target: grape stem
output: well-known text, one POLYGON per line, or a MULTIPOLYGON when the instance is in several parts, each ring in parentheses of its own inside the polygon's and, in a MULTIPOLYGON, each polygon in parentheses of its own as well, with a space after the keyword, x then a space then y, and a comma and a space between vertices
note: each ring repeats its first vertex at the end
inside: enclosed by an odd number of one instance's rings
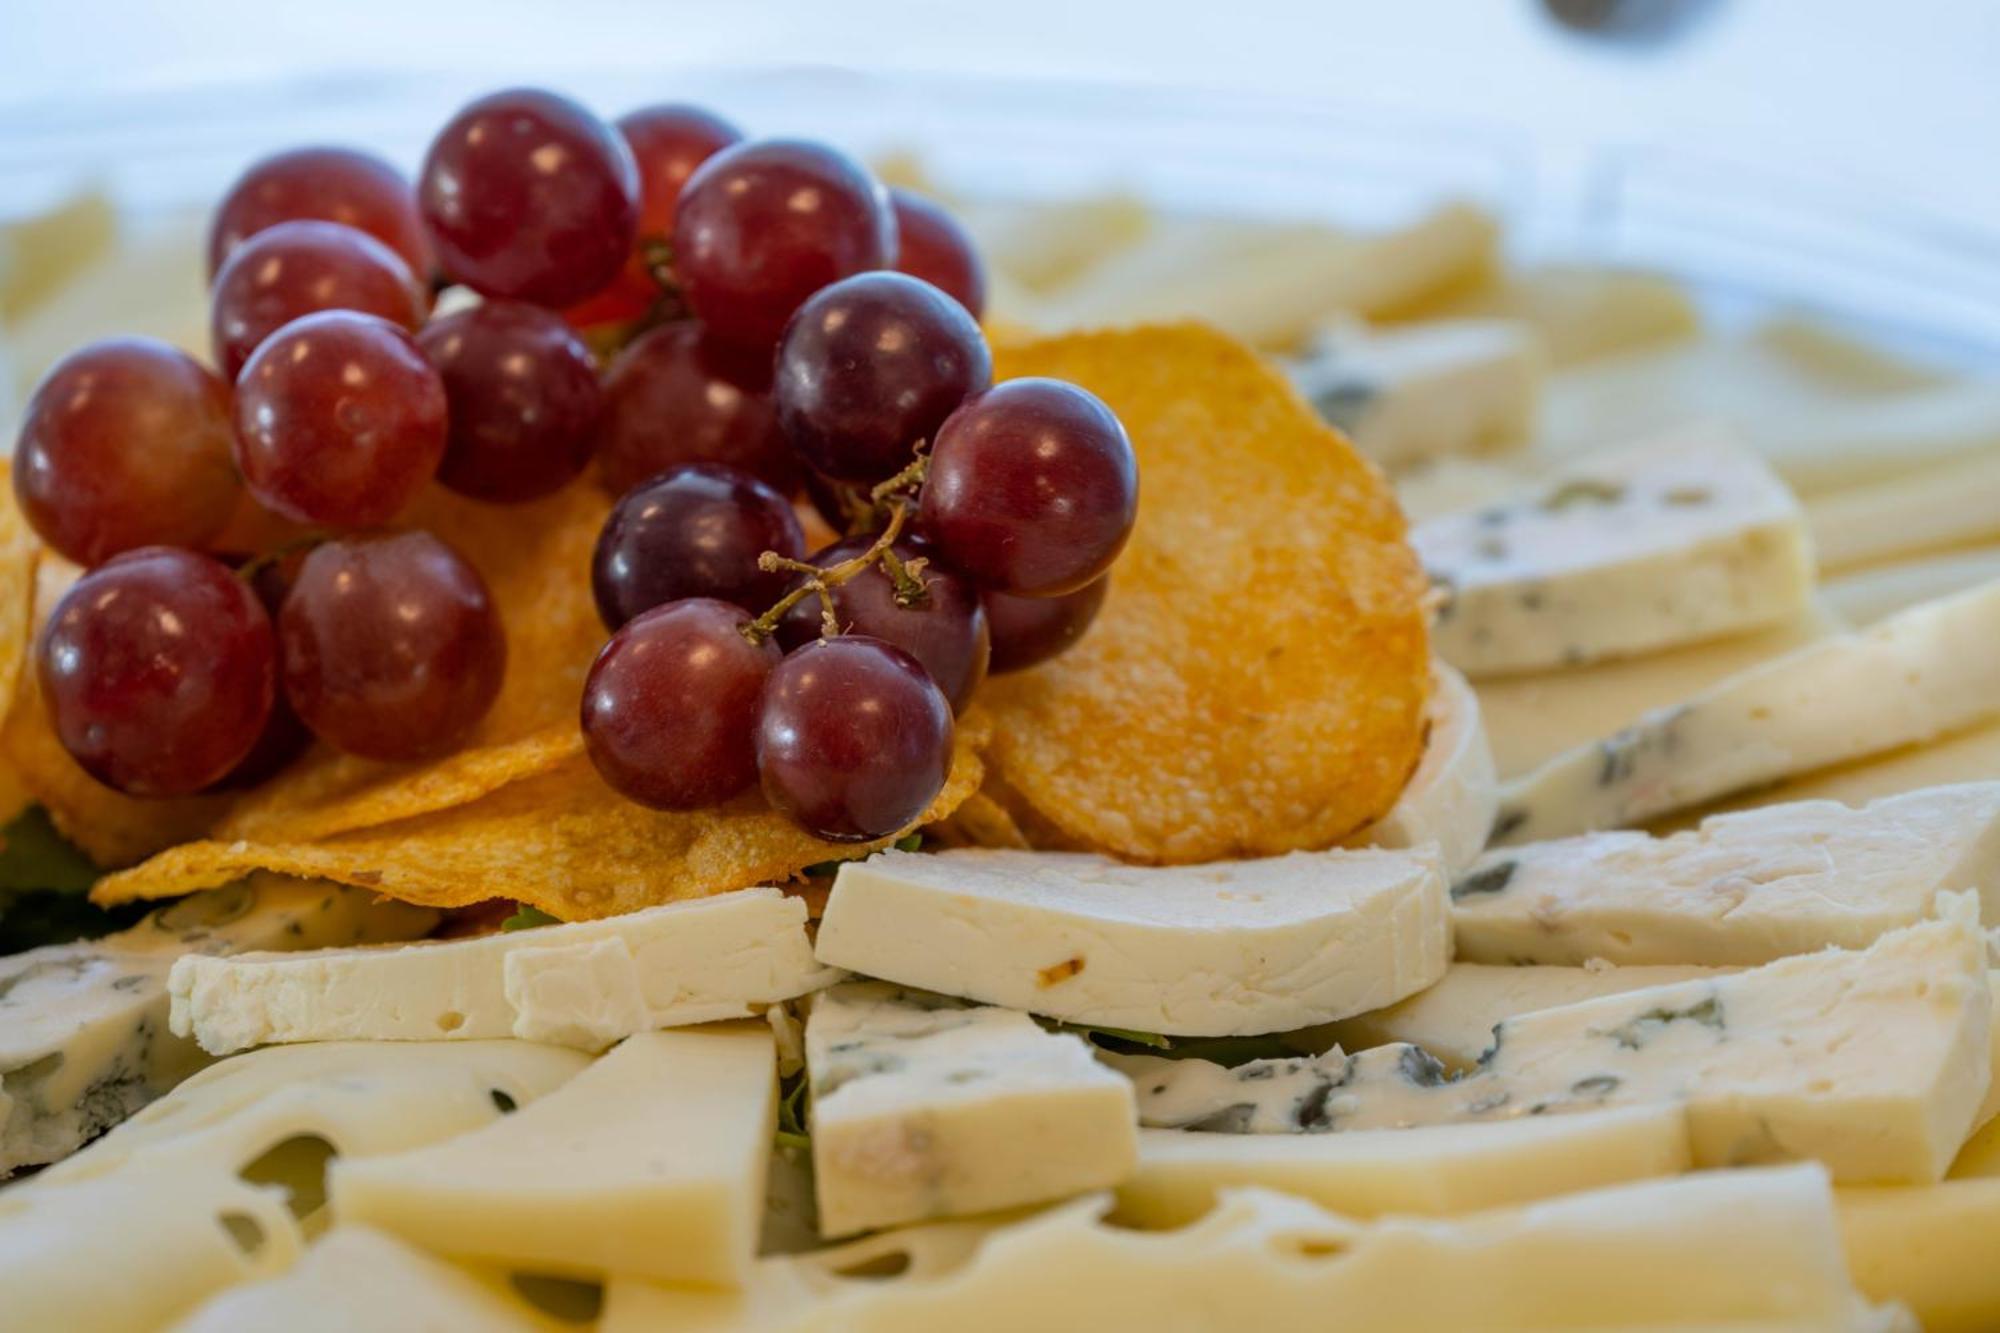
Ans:
POLYGON ((921 558, 904 561, 892 550, 915 507, 914 492, 922 485, 928 462, 923 443, 918 444, 914 460, 902 471, 870 490, 870 502, 877 509, 887 506, 887 521, 866 552, 824 568, 767 550, 759 556, 759 568, 768 572, 791 572, 806 575, 805 579, 741 631, 754 645, 773 637, 782 618, 809 596, 819 597, 823 638, 837 637, 841 632, 830 591, 880 563, 893 583, 896 603, 906 607, 920 605, 927 596, 927 587, 920 575, 928 560, 921 558))

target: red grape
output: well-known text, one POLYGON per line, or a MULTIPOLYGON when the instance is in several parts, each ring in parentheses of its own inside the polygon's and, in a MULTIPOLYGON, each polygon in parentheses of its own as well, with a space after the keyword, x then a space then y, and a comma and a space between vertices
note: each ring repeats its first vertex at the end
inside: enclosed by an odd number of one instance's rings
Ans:
POLYGON ((342 751, 371 759, 407 761, 436 757, 458 747, 486 714, 502 686, 507 645, 498 610, 480 573, 448 544, 424 531, 327 541, 306 556, 279 618, 285 692, 301 718, 320 738, 342 751))
POLYGON ((692 462, 715 462, 747 471, 786 495, 795 490, 800 471, 798 459, 778 428, 769 393, 770 358, 749 354, 706 337, 698 323, 686 321, 651 330, 625 348, 606 373, 598 447, 606 483, 619 494, 673 465, 692 462))
MULTIPOLYGON (((274 689, 270 715, 250 752, 210 789, 224 791, 250 789, 276 774, 309 748, 313 738, 288 701, 281 686, 274 689)), ((253 570, 238 576, 246 578, 274 627, 302 555, 255 563, 253 570)))
POLYGON ((691 809, 719 803, 750 787, 757 779, 754 739, 762 687, 782 654, 769 638, 753 644, 743 633, 752 616, 733 604, 705 597, 668 602, 634 618, 614 634, 593 664, 584 688, 580 721, 590 757, 608 784, 632 800, 659 809, 691 809))
POLYGON ((481 97, 456 114, 431 144, 416 187, 420 209, 448 273, 483 294, 563 307, 585 299, 614 279, 633 248, 640 202, 636 165, 624 139, 577 102, 545 91, 517 88, 481 97))
MULTIPOLYGON (((989 652, 988 626, 978 591, 958 575, 931 562, 916 575, 925 584, 924 598, 906 607, 895 600, 895 583, 879 563, 830 590, 841 631, 879 639, 909 653, 932 677, 956 711, 962 710, 986 675, 989 652)), ((815 594, 795 605, 779 623, 779 641, 788 649, 796 649, 821 637, 823 607, 815 594)), ((875 544, 872 536, 846 538, 812 555, 811 562, 822 569, 862 554, 875 544)), ((928 556, 926 548, 907 539, 896 542, 893 551, 904 562, 928 556)))
POLYGON ((122 551, 150 545, 202 546, 223 531, 242 494, 231 457, 232 433, 228 387, 188 355, 156 339, 125 337, 92 344, 64 358, 43 378, 27 405, 12 464, 14 490, 27 521, 50 546, 81 565, 95 565, 122 551))
POLYGON ((613 631, 648 609, 685 598, 716 598, 759 614, 781 596, 792 575, 760 570, 757 559, 767 549, 796 560, 804 553, 804 535, 788 501, 769 486, 738 470, 714 464, 686 464, 664 472, 624 496, 608 516, 593 554, 592 588, 603 623, 613 631))
POLYGON ((1119 420, 1101 400, 1071 383, 1028 377, 1006 382, 966 402, 938 431, 920 504, 919 527, 947 563, 986 587, 1028 596, 1052 596, 1073 591, 1103 575, 1128 539, 1137 513, 1138 470, 1131 444, 1119 420))
POLYGON ((379 316, 414 332, 423 324, 429 305, 429 294, 394 251, 356 228, 322 221, 300 220, 271 225, 234 249, 215 278, 211 312, 211 330, 216 358, 225 375, 233 379, 260 343, 274 331, 301 316, 323 310, 348 309, 379 316))
POLYGON ((959 301, 976 320, 983 316, 987 295, 986 271, 968 234, 957 220, 934 201, 903 189, 889 190, 900 242, 896 269, 933 284, 959 301))
POLYGON ((300 219, 316 219, 343 224, 364 231, 395 251, 419 280, 428 281, 433 262, 410 185, 397 169, 374 155, 343 148, 307 147, 276 154, 252 165, 230 188, 212 221, 208 245, 208 267, 211 277, 219 271, 232 250, 253 235, 277 223, 300 219))
POLYGON ((806 299, 787 326, 776 353, 773 396, 781 429, 812 468, 829 477, 860 482, 882 482, 910 463, 916 443, 928 440, 966 397, 988 387, 991 377, 991 357, 981 332, 963 306, 932 285, 898 272, 871 272, 836 282, 806 299))
POLYGON ((851 274, 887 266, 896 253, 894 218, 883 189, 859 163, 826 146, 795 141, 773 140, 738 144, 713 155, 694 172, 681 193, 672 240, 676 272, 693 312, 719 337, 763 349, 773 346, 791 315, 814 291, 851 274))
POLYGON ((437 475, 442 485, 478 499, 505 502, 528 501, 554 492, 583 472, 594 450, 602 394, 591 353, 560 316, 543 308, 519 302, 489 301, 431 322, 417 340, 441 376, 448 402, 449 442, 437 475))
POLYGON ((236 403, 236 460, 251 494, 267 508, 295 521, 347 527, 378 526, 391 520, 435 474, 447 443, 447 404, 443 381, 411 336, 388 321, 356 312, 331 311, 305 316, 279 329, 258 348, 239 376, 236 403))
POLYGON ((81 577, 57 605, 38 645, 39 678, 54 730, 66 750, 96 779, 129 795, 159 797, 192 794, 222 778, 251 752, 271 712, 276 677, 276 647, 270 618, 250 587, 217 561, 188 551, 156 546, 125 552, 81 577))
POLYGON ((1025 669, 1058 655, 1075 643, 1091 625, 1104 601, 1110 580, 1107 574, 1069 593, 1047 597, 1023 597, 989 590, 982 595, 991 638, 990 671, 997 674, 1025 669))
POLYGON ((772 670, 764 691, 756 734, 756 755, 763 789, 772 806, 818 837, 839 843, 887 838, 917 821, 942 789, 951 767, 954 729, 949 702, 922 666, 910 654, 879 640, 856 634, 811 643, 786 657, 772 670))

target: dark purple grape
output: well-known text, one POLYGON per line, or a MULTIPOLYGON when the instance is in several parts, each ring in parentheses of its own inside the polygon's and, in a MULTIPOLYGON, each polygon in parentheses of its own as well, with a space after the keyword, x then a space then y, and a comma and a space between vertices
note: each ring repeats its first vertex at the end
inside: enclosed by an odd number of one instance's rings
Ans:
POLYGON ((1046 597, 1024 597, 989 590, 982 595, 991 639, 990 670, 998 674, 1026 669, 1064 652, 1080 638, 1094 620, 1105 599, 1110 580, 1107 574, 1069 593, 1046 597))
POLYGON ((342 224, 363 231, 394 250, 419 280, 428 282, 433 260, 411 188, 399 170, 374 155, 344 148, 310 147, 281 152, 251 165, 229 190, 212 221, 208 245, 208 270, 212 278, 239 244, 272 225, 292 220, 314 219, 342 224))
POLYGON ((856 273, 887 266, 896 254, 894 219, 885 191, 861 165, 828 146, 797 141, 771 140, 738 144, 717 153, 697 169, 681 190, 673 237, 674 267, 691 308, 718 338, 760 348, 772 347, 795 309, 820 288, 856 273))
POLYGON ((685 598, 716 598, 759 614, 780 597, 791 576, 758 568, 759 555, 768 550, 795 560, 803 554, 805 537, 787 499, 745 472, 714 464, 687 464, 672 468, 624 495, 607 519, 593 554, 593 592, 605 626, 615 630, 648 609, 685 598))
POLYGON ((954 727, 950 703, 923 667, 910 654, 881 641, 856 634, 809 644, 786 657, 772 670, 764 691, 756 734, 756 757, 763 790, 772 806, 818 837, 835 842, 866 841, 890 837, 918 821, 943 787, 952 763, 954 727))
POLYGON ((233 436, 228 389, 213 373, 178 349, 149 338, 123 337, 92 344, 64 358, 43 379, 28 402, 12 461, 13 485, 24 516, 39 536, 62 555, 89 567, 121 552, 151 545, 203 546, 223 530, 243 495, 231 458, 233 436))
POLYGON ((220 780, 252 751, 270 714, 276 678, 276 645, 270 619, 252 589, 218 561, 185 550, 151 546, 123 553, 81 577, 57 604, 38 644, 39 681, 54 731, 65 749, 96 780, 134 796, 165 797, 192 794, 220 780))
POLYGON ((319 311, 339 309, 374 314, 414 333, 423 323, 429 307, 429 294, 394 250, 353 227, 323 221, 301 220, 270 225, 233 250, 214 280, 211 311, 211 330, 216 361, 232 380, 265 337, 297 318, 319 311))
POLYGON ((1006 382, 968 401, 939 429, 920 503, 919 528, 943 560, 985 587, 1027 596, 1052 596, 1073 591, 1103 575, 1123 547, 1136 520, 1139 481, 1135 454, 1120 421, 1100 399, 1071 383, 1030 377, 1006 382))
POLYGON ((650 330, 621 352, 604 377, 604 410, 600 421, 598 451, 606 484, 620 494, 674 465, 698 462, 718 463, 747 471, 786 495, 795 490, 801 469, 796 455, 778 429, 770 397, 770 359, 712 341, 690 320, 650 330))
POLYGON ((901 273, 871 272, 842 280, 815 293, 795 312, 777 348, 773 392, 779 425, 810 467, 831 478, 866 483, 882 482, 912 462, 916 444, 929 440, 961 402, 991 384, 991 356, 979 328, 962 305, 934 286, 901 273))
POLYGON ((483 577, 456 550, 425 531, 327 541, 307 555, 281 611, 279 626, 285 690, 295 710, 315 734, 339 750, 375 760, 408 761, 437 757, 460 746, 489 710, 503 683, 507 653, 503 624, 483 577))
POLYGON ((514 298, 557 307, 578 303, 614 280, 633 248, 639 211, 639 182, 632 154, 624 139, 580 104, 547 91, 514 88, 477 99, 454 116, 431 144, 418 179, 417 200, 444 267, 451 276, 487 296, 514 298))
MULTIPOLYGON (((912 655, 947 696, 955 712, 962 710, 986 675, 989 652, 988 629, 979 593, 968 581, 932 562, 916 574, 925 586, 923 598, 907 607, 896 602, 894 582, 879 563, 832 589, 836 617, 843 632, 880 639, 912 655)), ((813 594, 794 606, 779 623, 779 641, 790 651, 820 638, 822 627, 821 600, 813 594)), ((822 569, 867 552, 876 540, 871 535, 844 539, 812 555, 811 562, 822 569)), ((892 550, 904 562, 925 558, 930 553, 915 541, 902 540, 892 550)))
POLYGON ((657 606, 632 619, 614 634, 594 662, 584 687, 580 721, 590 757, 605 781, 628 798, 654 808, 680 810, 717 804, 750 787, 757 779, 754 738, 763 686, 782 654, 769 638, 754 644, 742 633, 752 616, 732 603, 694 597, 657 606))
POLYGON ((419 334, 419 344, 441 376, 448 402, 449 440, 437 477, 448 488, 481 500, 518 503, 551 494, 582 473, 595 449, 602 394, 591 353, 560 315, 532 304, 495 300, 437 319, 419 334))
POLYGON ((891 188, 890 196, 898 231, 899 250, 895 268, 930 283, 956 298, 976 320, 983 316, 987 295, 987 275, 969 235, 954 217, 932 200, 900 188, 891 188))
POLYGON ((384 525, 400 512, 435 474, 447 443, 447 405, 443 382, 413 338, 396 325, 372 316, 344 310, 305 316, 283 327, 258 348, 238 379, 236 403, 236 462, 252 495, 267 508, 293 521, 356 528, 384 525))

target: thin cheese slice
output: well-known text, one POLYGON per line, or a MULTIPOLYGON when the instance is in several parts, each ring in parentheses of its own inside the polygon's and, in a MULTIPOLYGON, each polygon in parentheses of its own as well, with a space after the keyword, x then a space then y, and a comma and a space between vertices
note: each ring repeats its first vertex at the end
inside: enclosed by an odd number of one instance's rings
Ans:
POLYGON ((1846 571, 1909 556, 2000 539, 2000 454, 1982 456, 1873 484, 1829 492, 1812 498, 1805 507, 1823 571, 1846 571))
POLYGON ((1836 1191, 1839 1222, 1849 1264, 1857 1286, 1873 1300, 1899 1302, 1915 1313, 1926 1333, 1989 1333, 2000 1326, 2000 1264, 1994 1263, 1994 1237, 2000 1234, 2000 1179, 1970 1179, 1916 1187, 1844 1188, 1836 1191))
POLYGON ((816 941, 820 962, 892 981, 1076 1022, 1179 1035, 1216 1036, 1285 1031, 1384 1006, 1435 981, 1447 964, 1450 947, 1440 854, 1426 849, 1337 851, 1183 867, 1132 867, 1093 855, 1004 851, 961 851, 932 855, 894 852, 841 866, 816 941))
POLYGON ((1986 547, 1881 565, 1829 577, 1821 585, 1821 595, 1826 604, 1853 627, 1865 627, 1919 603, 1949 596, 2000 578, 2000 547, 1986 547))
POLYGON ((591 1278, 613 1273, 732 1286, 743 1281, 754 1254, 776 1111, 774 1046, 769 1028, 759 1023, 634 1035, 555 1093, 483 1129, 407 1153, 338 1162, 329 1175, 331 1204, 341 1221, 369 1224, 446 1255, 515 1265, 532 1272, 591 1278))
POLYGON ((1460 674, 1442 663, 1435 663, 1426 748, 1418 767, 1391 812, 1352 840, 1351 845, 1406 849, 1434 843, 1439 849, 1448 872, 1455 874, 1471 863, 1485 845, 1498 805, 1498 781, 1476 694, 1460 674))
POLYGON ((1907 747, 1867 759, 1822 770, 1774 788, 1736 797, 1717 806, 1718 810, 1749 809, 1773 803, 1808 800, 1832 800, 1856 804, 1934 786, 1992 780, 2000 771, 2000 724, 1989 724, 1925 744, 1907 747))

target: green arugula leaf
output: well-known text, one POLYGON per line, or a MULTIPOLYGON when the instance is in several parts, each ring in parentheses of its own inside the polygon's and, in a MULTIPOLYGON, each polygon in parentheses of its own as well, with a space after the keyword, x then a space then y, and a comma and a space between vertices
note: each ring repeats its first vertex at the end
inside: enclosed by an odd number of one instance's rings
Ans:
POLYGON ((517 903, 517 911, 501 922, 501 931, 510 932, 535 928, 560 923, 560 919, 529 904, 517 903))
POLYGON ((110 911, 91 904, 85 894, 99 874, 98 868, 55 829, 44 809, 31 805, 0 830, 0 954, 10 954, 45 945, 94 938, 128 927, 146 912, 146 904, 131 904, 110 911))
POLYGON ((0 831, 0 896, 36 890, 78 894, 86 892, 100 874, 98 867, 56 830, 42 806, 31 805, 0 831))
POLYGON ((801 1069, 783 1082, 778 1109, 775 1141, 778 1147, 794 1150, 808 1150, 810 1146, 810 1083, 807 1073, 801 1069))
POLYGON ((1052 1025, 1058 1030, 1075 1033, 1093 1044, 1116 1050, 1121 1046, 1136 1046, 1158 1050, 1169 1050, 1174 1044, 1173 1039, 1162 1035, 1135 1030, 1097 1025, 1057 1022, 1052 1025))

